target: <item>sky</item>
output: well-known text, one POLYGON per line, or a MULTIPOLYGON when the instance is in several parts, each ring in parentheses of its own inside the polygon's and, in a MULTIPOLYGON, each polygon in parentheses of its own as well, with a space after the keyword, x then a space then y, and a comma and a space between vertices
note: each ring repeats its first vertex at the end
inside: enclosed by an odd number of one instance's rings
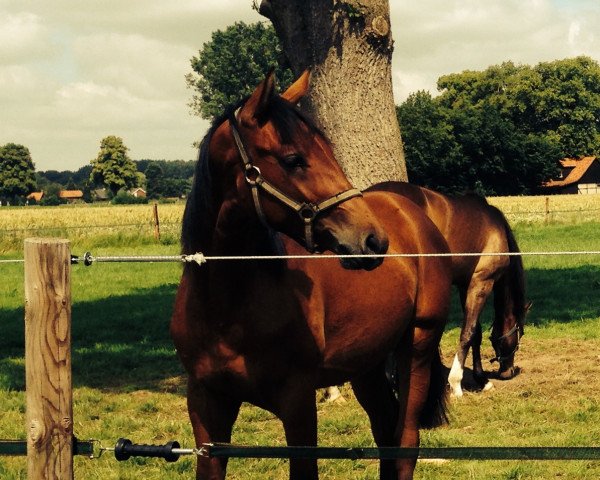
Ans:
MULTIPOLYGON (((195 159, 194 143, 204 136, 209 122, 191 114, 188 104, 192 95, 185 82, 185 75, 191 72, 190 60, 210 38, 213 31, 224 28, 236 21, 254 22, 264 20, 252 7, 252 0, 88 0, 0 0, 0 145, 11 142, 25 145, 30 151, 37 170, 77 170, 97 155, 101 139, 109 134, 122 137, 132 159, 195 159)), ((527 65, 585 54, 600 62, 600 3, 595 0, 390 0, 391 25, 395 46, 392 65, 395 102, 400 104, 411 93, 421 89, 436 94, 436 81, 442 75, 470 69, 481 70, 508 60, 527 65)))

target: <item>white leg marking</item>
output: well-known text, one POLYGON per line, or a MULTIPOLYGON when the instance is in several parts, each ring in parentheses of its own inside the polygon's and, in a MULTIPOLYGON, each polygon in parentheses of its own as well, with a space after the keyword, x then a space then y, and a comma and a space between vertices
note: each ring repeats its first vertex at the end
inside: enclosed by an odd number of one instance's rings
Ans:
POLYGON ((483 388, 482 391, 488 391, 493 389, 494 388, 494 384, 490 381, 487 381, 487 382, 483 388))
POLYGON ((333 402, 339 399, 342 399, 339 401, 344 401, 344 400, 338 387, 336 386, 330 386, 332 387, 327 387, 326 392, 326 401, 329 402, 333 402))
POLYGON ((448 379, 452 391, 452 395, 457 398, 463 397, 463 394, 461 384, 463 376, 463 370, 458 359, 458 355, 455 355, 451 370, 448 379))

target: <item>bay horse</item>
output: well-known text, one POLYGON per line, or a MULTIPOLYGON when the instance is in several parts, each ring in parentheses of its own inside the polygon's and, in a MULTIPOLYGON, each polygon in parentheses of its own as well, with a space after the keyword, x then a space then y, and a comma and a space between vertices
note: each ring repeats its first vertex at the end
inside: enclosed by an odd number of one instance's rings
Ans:
MULTIPOLYGON (((451 266, 448 258, 380 257, 386 252, 448 252, 447 244, 433 223, 412 201, 383 192, 362 193, 352 188, 337 162, 327 139, 295 105, 307 92, 310 76, 306 72, 281 95, 275 93, 273 73, 268 74, 249 97, 214 121, 202 143, 192 189, 185 208, 182 230, 182 252, 237 257, 230 260, 185 265, 176 296, 170 330, 179 357, 188 375, 187 403, 196 443, 231 442, 231 432, 242 402, 248 402, 274 413, 282 422, 288 445, 317 445, 316 389, 349 380, 359 402, 369 417, 375 441, 379 446, 419 446, 419 427, 437 426, 446 420, 445 399, 446 391, 438 345, 447 319, 451 290, 451 266), (389 353, 396 355, 400 389, 397 399, 386 378, 384 364, 389 353), (318 258, 326 250, 342 256, 338 259, 318 258), (287 257, 261 261, 260 256, 283 253, 287 257), (360 258, 342 255, 363 254, 360 258)), ((382 460, 380 479, 412 479, 416 459, 382 460)), ((198 457, 196 479, 224 479, 227 463, 224 459, 198 457)), ((317 480, 317 460, 290 459, 290 479, 317 480)))
MULTIPOLYGON (((524 270, 521 256, 454 256, 452 260, 453 283, 457 286, 464 314, 458 348, 453 363, 448 380, 454 396, 462 397, 462 380, 468 349, 472 350, 474 379, 484 391, 493 387, 482 368, 481 353, 482 330, 479 318, 489 295, 494 291, 494 318, 490 337, 496 356, 493 360, 499 362, 498 379, 511 379, 518 371, 514 365, 514 358, 524 331, 525 316, 531 305, 526 302, 524 270)), ((494 253, 519 252, 517 241, 503 213, 478 195, 449 196, 421 187, 403 182, 383 182, 370 187, 368 191, 386 192, 408 198, 424 210, 446 239, 452 253, 494 253)))

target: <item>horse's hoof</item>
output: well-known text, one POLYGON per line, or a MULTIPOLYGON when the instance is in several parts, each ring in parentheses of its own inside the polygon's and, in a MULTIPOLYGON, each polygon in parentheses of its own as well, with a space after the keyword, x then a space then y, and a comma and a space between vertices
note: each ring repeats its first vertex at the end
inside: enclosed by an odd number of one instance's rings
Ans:
POLYGON ((498 378, 502 380, 509 380, 515 377, 521 373, 521 368, 519 367, 511 367, 511 368, 504 371, 498 372, 498 378))
POLYGON ((452 398, 459 399, 463 397, 463 393, 462 388, 458 387, 460 388, 451 388, 451 392, 450 395, 452 398))

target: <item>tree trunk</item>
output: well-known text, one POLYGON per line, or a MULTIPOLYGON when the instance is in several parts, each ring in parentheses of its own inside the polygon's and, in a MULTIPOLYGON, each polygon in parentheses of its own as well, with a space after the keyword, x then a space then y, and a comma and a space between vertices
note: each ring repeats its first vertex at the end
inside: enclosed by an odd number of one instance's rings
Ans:
POLYGON ((388 0, 263 0, 259 12, 272 21, 293 71, 298 76, 306 67, 312 70, 311 88, 302 105, 332 141, 337 158, 352 183, 358 188, 365 188, 374 183, 387 180, 407 180, 404 152, 394 105, 391 76, 391 62, 393 46, 390 24, 388 0))

